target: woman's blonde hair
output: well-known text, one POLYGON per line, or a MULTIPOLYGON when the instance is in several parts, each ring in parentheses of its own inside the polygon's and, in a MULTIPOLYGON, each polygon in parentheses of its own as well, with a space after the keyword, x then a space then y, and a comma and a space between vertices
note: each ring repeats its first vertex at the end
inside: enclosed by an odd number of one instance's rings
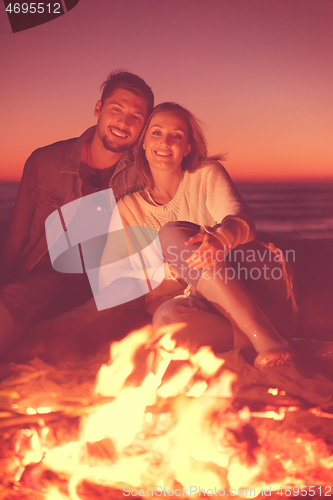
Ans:
POLYGON ((182 170, 186 171, 193 172, 204 166, 209 162, 217 162, 224 159, 224 155, 208 156, 206 140, 199 122, 192 113, 183 107, 173 102, 165 102, 156 106, 153 110, 142 132, 138 145, 138 150, 137 165, 139 177, 142 184, 150 189, 154 188, 154 182, 143 147, 144 139, 152 118, 157 114, 162 112, 166 112, 178 115, 185 121, 188 129, 188 142, 191 147, 189 154, 183 158, 182 165, 182 170))

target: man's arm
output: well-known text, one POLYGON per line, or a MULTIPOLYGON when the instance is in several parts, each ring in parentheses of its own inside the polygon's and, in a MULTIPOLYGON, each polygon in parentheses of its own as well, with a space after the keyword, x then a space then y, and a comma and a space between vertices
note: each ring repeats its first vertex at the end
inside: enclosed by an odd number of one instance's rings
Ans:
POLYGON ((33 153, 26 162, 21 180, 15 205, 14 212, 7 237, 4 246, 1 257, 1 263, 2 273, 4 281, 13 281, 22 271, 23 258, 22 253, 24 247, 29 240, 30 230, 33 217, 35 210, 35 202, 31 195, 35 185, 37 176, 33 153))

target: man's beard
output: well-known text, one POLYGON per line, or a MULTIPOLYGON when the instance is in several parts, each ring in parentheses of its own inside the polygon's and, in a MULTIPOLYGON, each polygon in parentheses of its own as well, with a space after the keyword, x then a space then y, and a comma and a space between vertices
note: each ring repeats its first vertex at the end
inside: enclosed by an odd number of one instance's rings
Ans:
POLYGON ((124 144, 122 145, 116 142, 111 140, 105 135, 102 139, 102 142, 105 149, 115 153, 120 153, 125 151, 129 149, 131 147, 127 144, 124 144))

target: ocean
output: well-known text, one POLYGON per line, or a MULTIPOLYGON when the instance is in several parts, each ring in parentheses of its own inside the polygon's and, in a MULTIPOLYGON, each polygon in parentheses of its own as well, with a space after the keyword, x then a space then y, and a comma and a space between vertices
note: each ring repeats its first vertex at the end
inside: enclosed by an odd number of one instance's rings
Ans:
MULTIPOLYGON (((279 238, 306 239, 333 239, 333 182, 329 183, 236 183, 237 188, 251 209, 254 216, 258 233, 274 235, 279 238)), ((17 183, 0 183, 0 222, 4 225, 10 221, 14 206, 18 187, 17 183)))
POLYGON ((265 183, 261 184, 249 183, 236 184, 238 189, 251 209, 255 219, 258 233, 270 233, 282 238, 305 239, 333 239, 333 182, 327 183, 265 183))

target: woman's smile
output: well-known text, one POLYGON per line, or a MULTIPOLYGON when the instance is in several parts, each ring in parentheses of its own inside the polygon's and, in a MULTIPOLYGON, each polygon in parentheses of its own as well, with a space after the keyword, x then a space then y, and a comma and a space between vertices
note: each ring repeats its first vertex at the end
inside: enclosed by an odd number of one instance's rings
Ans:
POLYGON ((172 156, 172 152, 163 151, 159 150, 154 150, 155 154, 159 156, 166 157, 172 156))
POLYGON ((153 173, 154 168, 161 169, 167 169, 173 171, 181 170, 181 163, 183 159, 190 151, 190 146, 188 143, 188 132, 187 125, 184 119, 179 115, 167 112, 162 112, 154 115, 149 124, 143 145, 148 163, 153 173))

